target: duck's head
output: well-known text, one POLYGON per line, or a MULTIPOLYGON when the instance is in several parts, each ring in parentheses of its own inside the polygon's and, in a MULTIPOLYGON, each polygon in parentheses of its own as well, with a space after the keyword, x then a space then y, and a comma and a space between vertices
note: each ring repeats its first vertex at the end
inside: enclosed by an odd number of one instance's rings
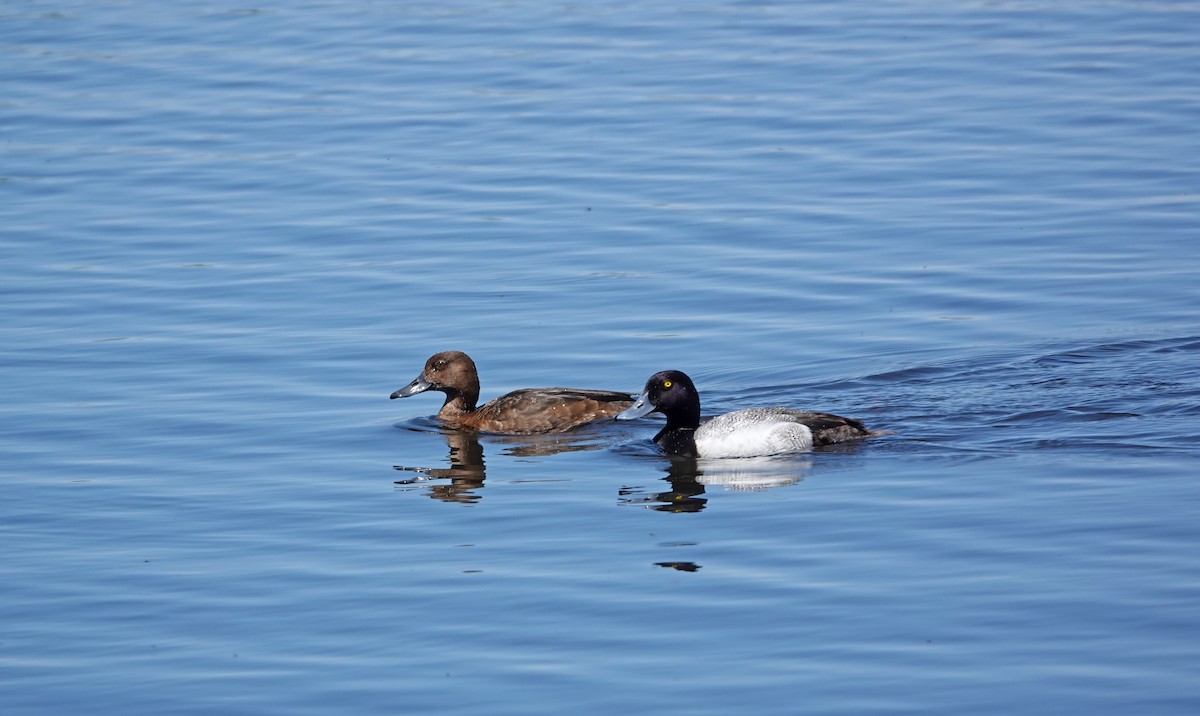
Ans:
POLYGON ((479 393, 479 381, 476 366, 470 357, 460 351, 446 351, 435 354, 429 358, 420 374, 408 385, 392 393, 391 398, 404 398, 430 390, 440 391, 446 394, 448 400, 461 395, 473 404, 479 393))
POLYGON ((654 412, 659 412, 667 417, 668 425, 673 427, 694 428, 699 425, 700 411, 700 403, 698 394, 692 380, 684 372, 673 370, 658 372, 650 377, 646 383, 643 391, 632 406, 615 417, 619 420, 630 420, 654 412))

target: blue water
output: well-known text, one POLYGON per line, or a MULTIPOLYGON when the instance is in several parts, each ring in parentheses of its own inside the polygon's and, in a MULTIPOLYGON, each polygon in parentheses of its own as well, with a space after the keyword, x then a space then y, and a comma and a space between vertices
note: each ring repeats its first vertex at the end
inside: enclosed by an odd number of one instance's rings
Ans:
POLYGON ((0 1, 0 711, 6 714, 749 713, 1195 714, 1200 708, 1200 323, 1200 4, 1182 2, 580 3, 107 3, 0 1), (707 413, 774 403, 847 414, 891 435, 807 455, 675 466, 651 447, 655 418, 542 437, 465 436, 439 428, 436 395, 388 401, 434 351, 464 349, 479 363, 485 399, 519 387, 559 385, 636 391, 653 371, 680 368, 697 380, 707 413))

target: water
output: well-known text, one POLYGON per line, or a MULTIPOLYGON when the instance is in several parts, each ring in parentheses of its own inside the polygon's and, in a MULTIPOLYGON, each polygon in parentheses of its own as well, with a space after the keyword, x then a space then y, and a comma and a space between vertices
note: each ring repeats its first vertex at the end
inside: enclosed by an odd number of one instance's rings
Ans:
POLYGON ((1200 704, 1200 575, 1197 571, 1198 268, 1200 9, 1189 3, 895 3, 869 4, 313 3, 280 7, 19 2, 0 3, 0 366, 0 486, 0 707, 6 713, 613 713, 1194 713, 1200 704), (544 437, 463 436, 437 427, 435 395, 388 401, 433 351, 463 349, 479 362, 485 399, 522 386, 567 385, 636 391, 653 371, 678 367, 697 379, 707 413, 773 403, 845 413, 892 435, 801 456, 679 466, 652 450, 653 418, 544 437))

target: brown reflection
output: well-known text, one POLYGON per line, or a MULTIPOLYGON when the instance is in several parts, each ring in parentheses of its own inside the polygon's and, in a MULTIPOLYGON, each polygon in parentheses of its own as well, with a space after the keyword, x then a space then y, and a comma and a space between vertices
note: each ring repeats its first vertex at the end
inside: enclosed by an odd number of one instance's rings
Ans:
MULTIPOLYGON (((393 466, 396 471, 416 473, 415 477, 394 481, 397 486, 412 486, 431 480, 449 480, 449 484, 433 484, 428 486, 428 497, 448 502, 475 503, 483 497, 479 492, 484 486, 486 472, 483 445, 477 432, 439 428, 434 431, 419 430, 418 432, 435 432, 443 436, 448 446, 449 468, 412 467, 399 465, 393 466)), ((568 436, 558 435, 505 436, 488 434, 486 438, 489 443, 504 445, 504 454, 516 457, 533 457, 548 456, 560 453, 601 449, 610 443, 597 434, 582 429, 568 436)))
POLYGON ((449 502, 468 503, 475 503, 482 497, 475 492, 483 487, 486 475, 483 447, 473 432, 447 431, 442 434, 448 445, 450 468, 427 468, 394 466, 394 470, 419 473, 418 477, 394 482, 398 485, 410 485, 431 479, 450 479, 449 484, 429 485, 429 494, 431 498, 449 502))
POLYGON ((548 456, 562 453, 594 450, 609 446, 611 440, 587 431, 575 431, 565 436, 560 434, 518 436, 488 435, 489 442, 505 444, 504 454, 516 457, 535 457, 548 456))

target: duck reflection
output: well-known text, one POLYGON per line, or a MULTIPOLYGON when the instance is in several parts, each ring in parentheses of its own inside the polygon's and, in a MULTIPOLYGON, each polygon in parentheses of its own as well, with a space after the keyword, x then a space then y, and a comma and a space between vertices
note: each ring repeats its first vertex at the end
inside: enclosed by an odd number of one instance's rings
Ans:
POLYGON ((668 483, 671 489, 646 491, 644 487, 626 487, 618 491, 618 502, 622 504, 638 504, 656 511, 680 513, 699 512, 707 506, 709 499, 702 496, 710 486, 721 486, 727 490, 746 491, 759 491, 797 483, 803 479, 812 465, 811 460, 792 456, 776 458, 755 458, 731 460, 706 460, 674 456, 666 470, 667 476, 660 479, 668 483))
MULTIPOLYGON (((432 480, 449 480, 448 484, 428 485, 428 496, 442 501, 464 503, 474 503, 480 500, 486 477, 484 446, 480 439, 481 432, 451 429, 440 426, 425 427, 415 421, 403 427, 412 431, 440 434, 447 444, 449 467, 418 467, 394 465, 394 470, 415 474, 411 478, 395 480, 396 486, 411 487, 432 480)), ((568 435, 536 435, 514 436, 484 434, 488 443, 502 445, 504 454, 516 457, 540 457, 566 452, 593 450, 607 447, 609 443, 597 434, 584 430, 568 435)))
POLYGON ((394 470, 417 473, 416 477, 394 481, 398 485, 412 485, 431 479, 449 479, 449 484, 429 485, 429 497, 447 502, 474 503, 482 496, 475 492, 483 487, 486 476, 483 446, 473 433, 450 431, 443 434, 449 450, 448 460, 450 464, 448 468, 427 468, 396 465, 394 470))
POLYGON ((661 479, 670 485, 669 490, 645 492, 645 487, 632 487, 621 488, 618 492, 618 503, 642 505, 652 510, 664 512, 691 513, 698 512, 704 509, 708 500, 704 497, 705 487, 696 479, 700 473, 697 468, 695 459, 675 458, 667 469, 668 476, 661 479))

